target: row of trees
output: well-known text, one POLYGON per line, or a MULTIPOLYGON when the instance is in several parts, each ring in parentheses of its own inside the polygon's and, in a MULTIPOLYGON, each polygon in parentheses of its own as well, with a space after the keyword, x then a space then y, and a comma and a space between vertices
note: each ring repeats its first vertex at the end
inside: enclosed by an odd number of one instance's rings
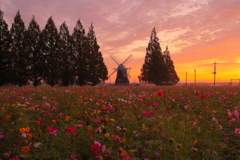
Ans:
POLYGON ((95 85, 105 81, 107 78, 108 72, 101 53, 99 50, 100 47, 97 43, 93 25, 91 25, 87 34, 85 34, 85 31, 79 19, 78 20, 71 36, 65 22, 61 24, 59 31, 57 29, 51 16, 49 19, 42 32, 37 22, 33 16, 27 29, 26 28, 19 11, 17 12, 10 30, 8 30, 8 26, 3 17, 3 11, 0 10, 0 81, 0 86, 11 84, 21 86, 31 83, 35 86, 40 85, 42 81, 51 86, 59 85, 66 86, 75 84, 81 86, 88 84, 95 85))
POLYGON ((162 52, 157 34, 155 28, 153 28, 153 29, 150 36, 150 40, 146 49, 146 54, 144 63, 142 67, 140 77, 139 75, 139 80, 140 82, 151 83, 158 85, 173 85, 179 82, 179 76, 178 78, 172 59, 171 61, 170 53, 168 49, 168 47, 166 47, 166 51, 162 52))

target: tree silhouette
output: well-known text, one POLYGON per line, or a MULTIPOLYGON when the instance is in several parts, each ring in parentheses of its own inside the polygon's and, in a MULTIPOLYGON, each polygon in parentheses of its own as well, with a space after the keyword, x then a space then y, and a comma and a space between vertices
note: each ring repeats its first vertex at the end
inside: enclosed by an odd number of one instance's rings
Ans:
POLYGON ((12 68, 13 66, 13 72, 12 72, 14 75, 12 80, 13 84, 18 84, 16 85, 22 86, 28 84, 29 74, 29 53, 27 50, 27 42, 26 29, 23 21, 21 18, 20 12, 18 11, 14 19, 14 23, 13 23, 10 31, 12 38, 13 41, 12 42, 11 51, 13 55, 12 57, 13 61, 12 68))
POLYGON ((42 32, 42 37, 44 44, 43 42, 42 53, 43 53, 45 66, 44 71, 44 78, 47 84, 48 84, 53 87, 54 85, 59 84, 60 78, 61 69, 60 64, 60 53, 59 40, 59 36, 58 31, 52 18, 51 16, 48 20, 46 25, 42 32))
POLYGON ((35 19, 35 18, 33 15, 31 22, 30 20, 29 26, 27 32, 27 50, 29 53, 29 60, 30 66, 29 75, 29 79, 32 83, 33 82, 34 87, 35 87, 41 84, 41 82, 43 79, 43 74, 44 64, 43 55, 41 52, 42 44, 43 42, 41 36, 41 31, 39 26, 35 19))
POLYGON ((10 83, 13 75, 11 75, 12 71, 12 61, 11 63, 12 56, 10 50, 11 45, 12 41, 11 36, 8 29, 8 25, 7 24, 3 18, 3 10, 2 12, 0 8, 0 76, 0 86, 2 86, 10 83))
POLYGON ((152 83, 156 85, 162 85, 167 81, 169 76, 167 67, 164 61, 164 59, 159 42, 155 28, 155 26, 152 31, 150 36, 150 40, 146 49, 146 54, 144 63, 142 67, 140 76, 139 77, 139 81, 142 82, 152 83))

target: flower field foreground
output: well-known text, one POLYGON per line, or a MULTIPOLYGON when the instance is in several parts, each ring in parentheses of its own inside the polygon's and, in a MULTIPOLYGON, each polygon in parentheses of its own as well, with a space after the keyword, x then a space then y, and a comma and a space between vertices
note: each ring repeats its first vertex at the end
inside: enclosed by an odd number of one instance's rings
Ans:
POLYGON ((110 86, 108 87, 78 87, 58 88, 42 87, 34 88, 4 87, 0 88, 0 159, 16 160, 21 159, 88 159, 94 160, 111 159, 137 160, 178 159, 186 160, 191 159, 210 159, 215 160, 236 159, 240 159, 240 87, 186 87, 181 86, 167 87, 143 87, 139 86, 131 87, 126 87, 110 86))

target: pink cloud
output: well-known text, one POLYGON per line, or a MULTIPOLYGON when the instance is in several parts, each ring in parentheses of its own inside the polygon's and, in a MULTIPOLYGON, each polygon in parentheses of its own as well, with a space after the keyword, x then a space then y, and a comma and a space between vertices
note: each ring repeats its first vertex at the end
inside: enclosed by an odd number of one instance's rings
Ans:
MULTIPOLYGON (((69 28, 71 34, 77 20, 80 19, 87 34, 91 21, 93 23, 100 49, 105 58, 105 62, 110 71, 114 67, 108 54, 113 54, 123 60, 125 56, 131 53, 120 53, 121 49, 135 42, 149 38, 151 30, 156 27, 158 34, 163 33, 171 33, 177 30, 183 31, 167 40, 162 37, 159 37, 162 50, 165 50, 165 45, 169 45, 170 52, 172 53, 172 58, 176 64, 181 64, 210 59, 226 59, 230 61, 235 59, 239 55, 240 19, 240 0, 204 0, 200 1, 196 0, 163 0, 159 1, 153 0, 117 0, 119 1, 111 0, 73 0, 69 1, 57 0, 43 0, 39 1, 33 0, 16 1, 12 0, 1 0, 0 8, 4 13, 4 17, 10 28, 17 11, 19 10, 27 28, 33 14, 41 29, 43 29, 51 15, 58 29, 65 20, 69 28), (179 48, 173 51, 175 47, 179 48)), ((129 51, 139 53, 138 58, 133 61, 134 65, 133 70, 135 77, 130 78, 138 80, 136 74, 140 74, 140 70, 143 62, 146 49, 147 43, 145 45, 141 44, 129 51), (143 55, 141 59, 139 55, 143 55)))

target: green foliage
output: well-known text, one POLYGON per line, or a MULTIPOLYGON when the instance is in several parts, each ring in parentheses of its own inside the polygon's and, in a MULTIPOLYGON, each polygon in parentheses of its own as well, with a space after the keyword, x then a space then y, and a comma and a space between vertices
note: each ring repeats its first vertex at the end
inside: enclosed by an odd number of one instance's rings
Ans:
POLYGON ((43 43, 42 51, 44 58, 45 63, 44 74, 44 79, 48 85, 53 86, 57 84, 59 84, 59 80, 61 76, 60 74, 61 72, 60 61, 61 57, 60 44, 60 40, 59 36, 58 31, 52 18, 51 16, 48 20, 46 25, 42 32, 42 38, 44 45, 43 43))
POLYGON ((0 8, 0 76, 0 86, 2 86, 9 83, 12 77, 11 76, 12 70, 11 72, 12 68, 11 58, 12 58, 10 50, 12 39, 11 41, 11 36, 8 29, 8 25, 7 24, 3 18, 3 13, 0 8))
POLYGON ((30 68, 29 75, 29 79, 33 84, 35 87, 41 84, 41 81, 43 76, 44 62, 43 55, 41 51, 41 50, 43 43, 41 35, 41 31, 39 26, 36 21, 34 15, 31 20, 27 31, 27 49, 29 54, 30 60, 29 58, 30 68))
POLYGON ((92 24, 90 25, 89 31, 87 35, 89 45, 90 49, 90 55, 88 73, 88 81, 92 83, 93 86, 100 83, 101 82, 103 82, 108 79, 107 78, 108 72, 105 64, 104 64, 101 52, 99 52, 99 50, 100 46, 97 43, 97 41, 94 30, 92 29, 94 28, 92 24))
POLYGON ((157 35, 155 28, 154 27, 151 33, 150 40, 147 47, 146 52, 145 60, 141 70, 141 73, 139 77, 139 81, 142 82, 152 83, 156 85, 165 85, 172 82, 175 84, 179 81, 179 79, 174 68, 174 66, 170 56, 167 56, 163 55, 157 35))
POLYGON ((76 80, 76 84, 82 86, 87 84, 87 80, 89 64, 90 54, 90 50, 89 44, 85 35, 85 31, 80 21, 81 20, 78 20, 75 27, 72 35, 73 41, 73 52, 76 59, 76 66, 75 70, 76 80))
POLYGON ((13 84, 18 84, 16 85, 22 86, 28 84, 29 74, 29 53, 27 50, 27 34, 25 26, 23 21, 21 18, 20 12, 18 11, 14 19, 14 23, 13 23, 10 31, 12 38, 11 48, 13 64, 12 62, 12 73, 14 74, 12 79, 11 79, 13 84))
POLYGON ((72 35, 70 35, 67 25, 65 22, 61 25, 59 33, 51 16, 49 19, 43 30, 41 31, 38 24, 33 16, 32 20, 30 21, 27 31, 23 21, 21 18, 19 10, 14 18, 14 22, 9 33, 7 25, 3 18, 3 13, 0 9, 0 47, 1 45, 0 54, 0 86, 11 84, 21 86, 26 85, 30 82, 36 87, 44 81, 51 86, 59 85, 62 86, 67 86, 75 84, 81 86, 90 84, 94 86, 107 80, 107 76, 108 72, 103 60, 102 54, 99 50, 100 46, 97 44, 97 40, 93 29, 93 25, 91 24, 88 35, 86 37, 84 29, 79 19, 77 22, 72 35))
POLYGON ((66 23, 64 22, 60 27, 59 35, 60 37, 60 47, 61 55, 60 59, 61 73, 61 85, 64 86, 68 86, 73 84, 74 83, 75 75, 75 62, 76 58, 74 57, 73 50, 73 40, 70 34, 66 23))
POLYGON ((167 46, 166 49, 164 52, 164 56, 165 64, 167 65, 169 77, 168 79, 168 83, 177 84, 179 81, 180 80, 175 70, 175 68, 172 60, 170 56, 170 53, 167 46))

